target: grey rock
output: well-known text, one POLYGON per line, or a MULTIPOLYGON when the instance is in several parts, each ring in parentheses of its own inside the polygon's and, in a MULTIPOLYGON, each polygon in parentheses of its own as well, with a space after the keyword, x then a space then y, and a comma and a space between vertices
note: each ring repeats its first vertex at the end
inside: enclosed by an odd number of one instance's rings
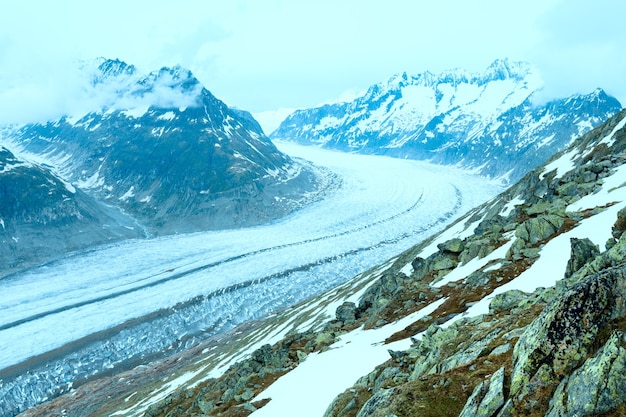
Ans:
POLYGON ((489 306, 489 313, 492 314, 505 311, 510 312, 510 310, 520 305, 523 300, 527 298, 527 296, 524 292, 517 290, 511 290, 495 295, 491 300, 489 306))
POLYGON ((566 267, 565 277, 567 278, 571 276, 588 262, 600 254, 598 246, 594 244, 587 238, 580 239, 576 238, 570 238, 571 246, 571 254, 566 267))
POLYGON ((511 350, 512 349, 512 345, 509 343, 508 343, 498 346, 491 351, 490 355, 500 355, 505 353, 511 350))
POLYGON ((497 417, 510 417, 512 414, 514 407, 513 402, 511 398, 509 398, 505 403, 501 409, 496 416, 497 417))
POLYGON ((443 243, 437 245, 438 249, 442 252, 448 252, 452 253, 457 254, 462 252, 464 248, 464 244, 462 240, 458 238, 454 238, 443 243))
POLYGON ((533 246, 553 235, 560 229, 564 222, 564 217, 554 214, 549 214, 547 215, 540 215, 534 218, 531 218, 525 221, 516 228, 516 237, 527 243, 528 245, 533 246))
POLYGON ((615 332, 603 347, 594 356, 590 358, 578 369, 573 372, 569 378, 564 379, 558 387, 552 399, 550 409, 545 417, 569 417, 605 413, 625 403, 626 399, 626 350, 621 346, 622 332, 615 332))
POLYGON ((525 386, 542 365, 548 365, 557 377, 566 375, 581 364, 595 340, 598 333, 611 318, 623 316, 626 311, 623 300, 626 296, 625 280, 626 274, 626 265, 619 268, 613 268, 588 277, 575 284, 556 299, 528 326, 516 345, 513 354, 514 368, 511 378, 511 396, 522 393, 525 386))
POLYGON ((491 417, 501 408, 504 403, 504 366, 492 375, 489 381, 482 381, 473 391, 460 414, 459 417, 491 417))
POLYGON ((354 302, 345 302, 337 308, 336 313, 336 319, 343 323, 353 323, 356 319, 356 314, 357 308, 354 302))
POLYGON ((363 406, 359 411, 355 417, 369 417, 374 415, 378 411, 382 408, 388 407, 391 403, 395 389, 391 388, 392 389, 382 389, 376 392, 363 406))
POLYGON ((459 417, 472 417, 476 416, 477 412, 482 400, 485 396, 489 388, 489 381, 485 380, 479 384, 475 387, 472 393, 468 399, 463 409, 459 415, 459 417))
POLYGON ((621 209, 620 210, 617 215, 617 219, 613 227, 612 228, 612 234, 615 239, 619 239, 626 230, 626 207, 625 207, 621 209))

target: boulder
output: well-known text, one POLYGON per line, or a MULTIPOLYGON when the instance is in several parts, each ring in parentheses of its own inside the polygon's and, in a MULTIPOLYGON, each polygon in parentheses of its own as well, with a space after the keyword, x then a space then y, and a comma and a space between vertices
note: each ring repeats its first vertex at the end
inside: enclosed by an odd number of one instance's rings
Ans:
POLYGON ((475 388, 460 414, 459 417, 490 417, 495 415, 504 403, 504 367, 502 367, 494 373, 490 379, 482 382, 475 388))
POLYGON ((588 262, 600 254, 599 247, 591 242, 588 238, 579 239, 577 238, 570 238, 571 246, 571 254, 566 267, 565 277, 568 278, 581 268, 588 262))
POLYGON ((458 238, 455 238, 439 244, 437 246, 440 251, 445 253, 446 252, 457 254, 462 252, 464 248, 464 244, 462 240, 458 238))
POLYGON ((515 346, 513 354, 514 369, 511 376, 511 397, 523 392, 526 385, 543 364, 548 365, 557 378, 562 378, 582 363, 592 347, 599 332, 611 318, 621 317, 625 314, 624 301, 626 294, 625 282, 626 274, 626 266, 623 265, 586 277, 565 291, 549 305, 544 310, 526 329, 515 346))
POLYGON ((492 298, 489 304, 489 313, 494 314, 500 312, 510 312, 514 308, 519 306, 521 302, 527 298, 527 294, 519 290, 510 290, 503 293, 499 293, 492 298))
POLYGON ((546 417, 559 417, 580 416, 603 413, 612 410, 626 402, 626 349, 620 346, 623 336, 622 332, 615 332, 597 354, 590 358, 578 369, 573 372, 570 377, 563 380, 553 396, 550 407, 546 417))
POLYGON ((354 302, 345 302, 336 309, 336 319, 343 323, 351 323, 356 320, 356 316, 357 308, 354 302))
POLYGON ((564 217, 554 214, 547 214, 528 219, 518 226, 515 233, 517 238, 522 240, 530 246, 533 246, 553 235, 560 229, 564 222, 564 217))
POLYGON ((619 239, 622 235, 625 230, 626 232, 626 206, 619 211, 617 215, 617 219, 613 227, 612 228, 612 234, 615 239, 619 239))

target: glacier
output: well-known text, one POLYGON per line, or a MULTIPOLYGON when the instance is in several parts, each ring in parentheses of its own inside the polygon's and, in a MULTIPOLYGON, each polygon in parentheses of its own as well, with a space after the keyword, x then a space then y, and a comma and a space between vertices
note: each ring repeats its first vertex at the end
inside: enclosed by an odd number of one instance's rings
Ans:
POLYGON ((502 191, 502 185, 460 169, 435 165, 420 161, 395 159, 382 156, 359 155, 278 142, 279 149, 293 157, 311 161, 327 179, 328 188, 324 199, 311 204, 276 222, 256 227, 159 237, 149 240, 130 240, 68 255, 62 259, 3 278, 0 283, 0 397, 5 399, 0 415, 12 415, 65 392, 91 378, 121 370, 181 349, 250 320, 257 319, 335 286, 407 249, 438 231, 467 211, 502 191))

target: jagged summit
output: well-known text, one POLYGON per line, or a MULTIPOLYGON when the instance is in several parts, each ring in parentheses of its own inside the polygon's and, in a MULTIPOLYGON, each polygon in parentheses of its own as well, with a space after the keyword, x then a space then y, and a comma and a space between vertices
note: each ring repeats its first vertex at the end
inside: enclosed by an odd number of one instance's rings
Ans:
POLYGON ((527 75, 533 71, 531 64, 527 62, 519 61, 511 61, 508 59, 498 59, 489 65, 483 76, 476 75, 487 80, 503 80, 511 78, 516 79, 524 79, 527 75))
POLYGON ((388 81, 376 85, 379 89, 383 88, 394 89, 403 88, 409 85, 418 85, 426 87, 435 87, 441 84, 452 85, 454 88, 460 84, 470 84, 483 85, 493 81, 513 80, 522 80, 529 76, 534 71, 531 65, 526 62, 511 61, 507 59, 498 59, 488 66, 485 72, 481 73, 473 73, 461 68, 457 68, 443 71, 437 74, 428 71, 415 75, 410 75, 405 72, 393 75, 388 81))
POLYGON ((97 69, 101 75, 101 79, 112 77, 125 76, 130 76, 136 74, 137 70, 134 65, 130 65, 118 59, 112 59, 100 58, 95 62, 101 62, 97 67, 97 69))

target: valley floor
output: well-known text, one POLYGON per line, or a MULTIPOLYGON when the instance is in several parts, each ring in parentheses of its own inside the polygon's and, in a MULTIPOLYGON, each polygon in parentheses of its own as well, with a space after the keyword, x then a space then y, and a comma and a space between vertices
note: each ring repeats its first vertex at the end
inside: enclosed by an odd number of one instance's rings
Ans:
POLYGON ((341 153, 283 143, 278 146, 291 156, 304 158, 338 175, 327 178, 328 189, 324 200, 310 205, 275 223, 251 228, 128 241, 69 256, 59 261, 0 280, 0 397, 4 398, 0 414, 12 415, 72 389, 74 385, 99 375, 115 373, 165 352, 179 351, 211 336, 290 305, 342 283, 432 235, 457 217, 501 191, 497 184, 460 170, 414 161, 341 153))

